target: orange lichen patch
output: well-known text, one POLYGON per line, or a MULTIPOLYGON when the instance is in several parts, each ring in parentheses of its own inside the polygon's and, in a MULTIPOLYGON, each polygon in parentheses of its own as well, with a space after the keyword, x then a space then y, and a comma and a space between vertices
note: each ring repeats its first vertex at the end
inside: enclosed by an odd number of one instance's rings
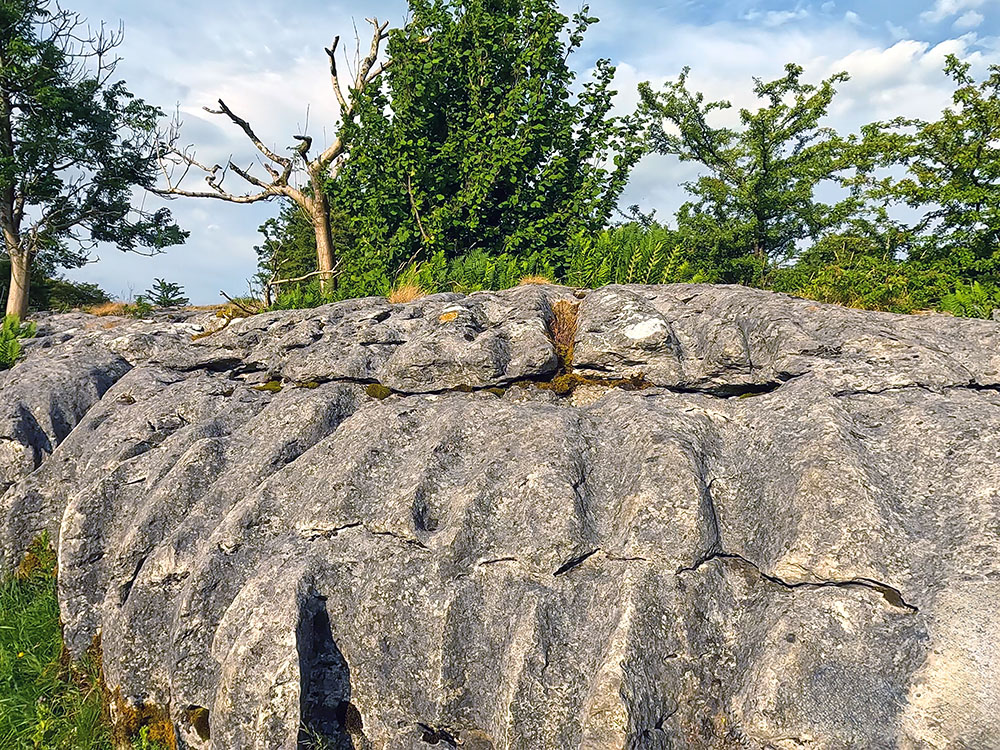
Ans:
POLYGON ((99 304, 84 308, 84 312, 88 313, 92 315, 101 317, 110 316, 125 316, 127 305, 123 302, 118 302, 108 302, 99 304))
POLYGON ((552 285, 554 282, 547 277, 540 275, 529 275, 521 278, 518 282, 518 286, 537 285, 552 285))
POLYGON ((422 298, 426 296, 426 291, 418 285, 414 284, 406 284, 393 289, 390 293, 387 298, 391 304, 400 304, 412 302, 422 298))
POLYGON ((572 364, 574 343, 578 324, 577 320, 579 304, 566 300, 561 300, 552 305, 552 317, 549 323, 549 332, 555 347, 561 369, 568 371, 572 364))
POLYGON ((133 740, 139 737, 144 728, 145 735, 149 742, 168 750, 177 750, 177 738, 173 724, 166 709, 151 704, 141 703, 133 706, 121 696, 120 689, 116 688, 110 695, 109 703, 112 726, 112 745, 119 750, 127 750, 133 747, 133 740))
POLYGON ((439 323, 447 323, 455 321, 459 316, 459 311, 449 311, 439 316, 439 323))

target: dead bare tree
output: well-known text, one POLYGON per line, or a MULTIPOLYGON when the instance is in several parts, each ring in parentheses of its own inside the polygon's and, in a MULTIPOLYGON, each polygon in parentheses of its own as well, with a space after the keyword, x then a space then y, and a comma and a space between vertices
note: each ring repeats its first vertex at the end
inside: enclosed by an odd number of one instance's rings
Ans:
MULTIPOLYGON (((291 156, 282 155, 269 148, 256 134, 248 121, 237 115, 220 99, 218 109, 204 108, 211 114, 224 116, 243 131, 262 157, 257 159, 268 176, 265 180, 251 172, 252 167, 242 168, 230 159, 225 168, 218 164, 210 166, 197 160, 191 146, 179 147, 180 123, 175 119, 160 145, 159 162, 165 184, 154 191, 168 198, 178 196, 216 199, 234 203, 252 203, 279 198, 294 201, 308 216, 315 230, 319 275, 323 289, 336 278, 337 268, 330 221, 330 206, 323 187, 326 180, 335 177, 348 157, 348 145, 339 134, 325 150, 315 156, 309 155, 313 142, 310 136, 303 134, 292 136, 299 144, 290 148, 291 156), (208 190, 187 190, 180 186, 192 169, 204 172, 208 190), (254 189, 244 193, 231 192, 224 187, 225 176, 231 171, 254 189), (304 174, 304 184, 296 184, 293 176, 304 174)), ((340 40, 339 35, 326 50, 329 61, 332 87, 340 109, 341 124, 355 118, 357 95, 376 82, 389 65, 389 61, 378 63, 382 44, 388 37, 388 22, 380 23, 377 19, 369 18, 373 33, 369 51, 363 59, 357 54, 355 74, 345 93, 338 70, 336 56, 340 40)))

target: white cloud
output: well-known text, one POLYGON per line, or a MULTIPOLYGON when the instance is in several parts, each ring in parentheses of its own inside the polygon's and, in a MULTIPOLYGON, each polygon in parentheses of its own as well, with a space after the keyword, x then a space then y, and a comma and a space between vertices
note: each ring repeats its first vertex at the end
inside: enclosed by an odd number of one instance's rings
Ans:
POLYGON ((938 23, 961 12, 978 8, 994 1, 992 0, 935 0, 933 7, 920 15, 922 21, 929 23, 938 23))
POLYGON ((890 35, 896 40, 900 40, 910 36, 909 30, 905 27, 897 25, 890 21, 886 21, 886 28, 890 35))
POLYGON ((804 8, 800 7, 793 10, 782 11, 772 10, 765 11, 751 10, 744 14, 744 19, 753 22, 758 22, 765 27, 771 28, 780 26, 795 21, 803 20, 809 17, 809 11, 804 8))
POLYGON ((985 16, 977 11, 971 10, 965 13, 955 20, 953 25, 955 29, 966 30, 979 27, 985 21, 985 16))

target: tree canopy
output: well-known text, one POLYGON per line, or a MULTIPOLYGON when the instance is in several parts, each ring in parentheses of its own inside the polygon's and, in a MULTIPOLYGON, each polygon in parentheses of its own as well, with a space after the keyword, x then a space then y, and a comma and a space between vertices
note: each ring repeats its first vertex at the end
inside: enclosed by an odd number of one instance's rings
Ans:
POLYGON ((56 267, 82 264, 96 243, 108 243, 123 251, 156 251, 183 241, 185 234, 172 221, 168 210, 146 211, 134 206, 133 190, 152 188, 156 177, 155 134, 161 110, 134 97, 121 81, 114 81, 115 49, 121 41, 120 33, 89 32, 78 16, 47 0, 0 0, 0 228, 11 269, 7 312, 23 316, 27 307, 32 266, 40 256, 56 267))
POLYGON ((608 224, 642 146, 631 120, 611 115, 614 69, 606 59, 597 61, 590 77, 578 85, 570 60, 595 20, 586 7, 569 19, 553 0, 412 0, 410 23, 391 32, 383 87, 367 89, 358 96, 360 118, 346 126, 343 137, 351 146, 351 157, 337 180, 326 185, 334 208, 346 217, 356 243, 347 256, 344 293, 368 293, 391 286, 404 272, 422 272, 427 282, 441 281, 455 260, 475 253, 484 261, 538 267, 542 256, 557 270, 567 267, 565 252, 569 237, 581 230, 596 232, 608 224))
POLYGON ((703 95, 688 88, 688 69, 658 92, 647 83, 640 86, 641 112, 647 126, 650 150, 701 164, 704 172, 686 187, 692 199, 680 207, 676 220, 688 243, 716 268, 722 281, 763 282, 771 268, 795 257, 800 241, 816 238, 848 216, 854 202, 849 198, 830 205, 817 197, 817 188, 825 182, 836 182, 850 165, 845 141, 832 129, 821 124, 836 93, 836 85, 848 79, 846 73, 836 74, 816 85, 803 82, 803 68, 789 63, 782 78, 767 82, 755 78, 753 92, 765 105, 756 110, 740 109, 738 127, 715 126, 712 117, 732 107, 728 101, 706 102, 703 95))

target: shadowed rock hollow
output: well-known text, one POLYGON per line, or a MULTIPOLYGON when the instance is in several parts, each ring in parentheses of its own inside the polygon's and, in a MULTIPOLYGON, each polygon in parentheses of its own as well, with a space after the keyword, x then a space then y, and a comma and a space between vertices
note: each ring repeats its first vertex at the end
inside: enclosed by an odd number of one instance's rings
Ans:
POLYGON ((676 285, 608 288, 585 294, 557 287, 526 287, 500 293, 436 295, 405 306, 369 299, 244 319, 195 342, 191 335, 218 322, 204 315, 140 322, 70 315, 45 318, 24 362, 0 376, 0 562, 9 569, 39 531, 58 541, 60 602, 68 646, 79 655, 100 635, 107 681, 125 706, 156 706, 171 716, 180 748, 654 748, 990 748, 1000 746, 1000 332, 997 322, 859 312, 742 288, 676 285), (549 332, 556 301, 579 304, 570 393, 549 387, 560 366, 549 332))

